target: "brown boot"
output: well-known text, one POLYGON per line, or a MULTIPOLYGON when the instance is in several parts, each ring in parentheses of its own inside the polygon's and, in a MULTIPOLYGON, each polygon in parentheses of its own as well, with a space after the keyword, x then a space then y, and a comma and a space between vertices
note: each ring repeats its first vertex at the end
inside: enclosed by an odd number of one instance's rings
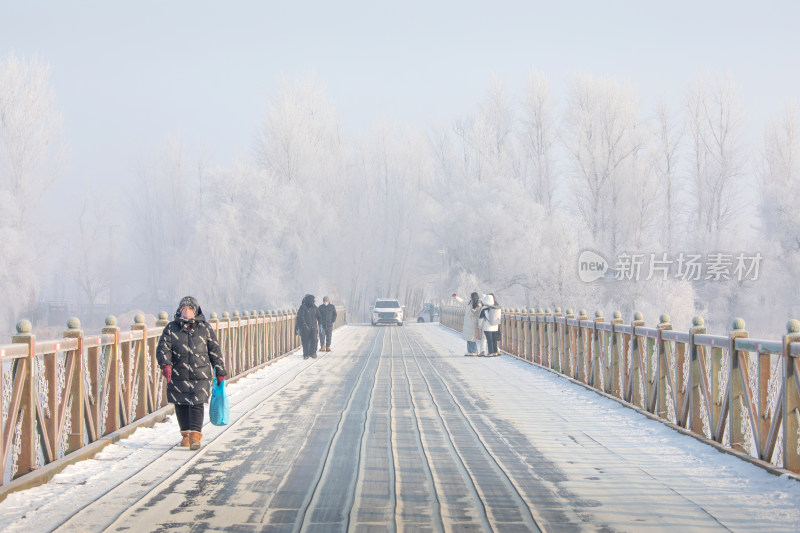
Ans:
POLYGON ((189 431, 190 447, 191 450, 196 450, 200 449, 201 445, 201 441, 202 435, 200 432, 191 431, 190 433, 189 431))
POLYGON ((189 447, 190 445, 190 432, 188 431, 181 431, 182 438, 180 444, 181 447, 189 447))

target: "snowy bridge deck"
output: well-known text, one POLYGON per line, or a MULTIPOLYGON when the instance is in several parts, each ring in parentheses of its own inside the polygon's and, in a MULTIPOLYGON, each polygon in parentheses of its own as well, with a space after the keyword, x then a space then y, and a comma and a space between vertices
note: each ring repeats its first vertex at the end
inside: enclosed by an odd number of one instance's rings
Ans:
POLYGON ((643 531, 672 530, 797 531, 800 526, 800 483, 769 474, 546 371, 511 357, 465 358, 461 337, 433 323, 397 327, 346 326, 335 333, 333 352, 305 361, 296 353, 229 386, 233 421, 224 428, 205 425, 203 448, 197 453, 174 447, 178 432, 175 420, 138 430, 132 437, 108 447, 95 458, 69 467, 47 485, 9 495, 0 505, 0 531, 140 531, 144 530, 307 531, 537 531, 643 531))

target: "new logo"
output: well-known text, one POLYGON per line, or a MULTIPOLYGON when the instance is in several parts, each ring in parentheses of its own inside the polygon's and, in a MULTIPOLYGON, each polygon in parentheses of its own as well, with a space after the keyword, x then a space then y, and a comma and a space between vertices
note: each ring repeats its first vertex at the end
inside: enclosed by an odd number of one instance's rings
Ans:
POLYGON ((579 259, 578 272, 580 280, 584 282, 592 282, 603 277, 608 270, 608 263, 605 258, 597 253, 590 250, 585 250, 580 253, 579 259))

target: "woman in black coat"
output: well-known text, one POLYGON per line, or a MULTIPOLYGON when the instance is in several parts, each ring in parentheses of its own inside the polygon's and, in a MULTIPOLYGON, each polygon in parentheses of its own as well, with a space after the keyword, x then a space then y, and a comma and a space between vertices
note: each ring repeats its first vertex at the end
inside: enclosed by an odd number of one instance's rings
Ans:
POLYGON ((227 375, 220 346, 213 329, 206 320, 196 299, 188 295, 181 300, 173 320, 164 329, 160 338, 156 354, 158 363, 167 381, 167 400, 175 405, 175 410, 182 436, 181 445, 197 451, 201 445, 201 433, 204 415, 204 404, 209 401, 211 389, 211 380, 215 375, 219 384, 227 375))
POLYGON ((319 323, 319 312, 315 302, 315 296, 308 294, 304 297, 296 317, 296 333, 300 334, 302 342, 304 359, 308 359, 308 357, 317 358, 317 339, 319 323))

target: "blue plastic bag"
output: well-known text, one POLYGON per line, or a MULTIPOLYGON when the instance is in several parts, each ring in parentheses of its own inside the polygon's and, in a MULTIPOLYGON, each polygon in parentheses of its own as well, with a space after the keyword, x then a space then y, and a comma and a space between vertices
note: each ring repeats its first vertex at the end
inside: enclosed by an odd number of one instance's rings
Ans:
POLYGON ((209 413, 210 422, 214 425, 220 426, 229 424, 230 410, 228 397, 225 388, 225 380, 221 384, 217 384, 218 379, 214 378, 212 388, 212 393, 210 402, 209 413))

